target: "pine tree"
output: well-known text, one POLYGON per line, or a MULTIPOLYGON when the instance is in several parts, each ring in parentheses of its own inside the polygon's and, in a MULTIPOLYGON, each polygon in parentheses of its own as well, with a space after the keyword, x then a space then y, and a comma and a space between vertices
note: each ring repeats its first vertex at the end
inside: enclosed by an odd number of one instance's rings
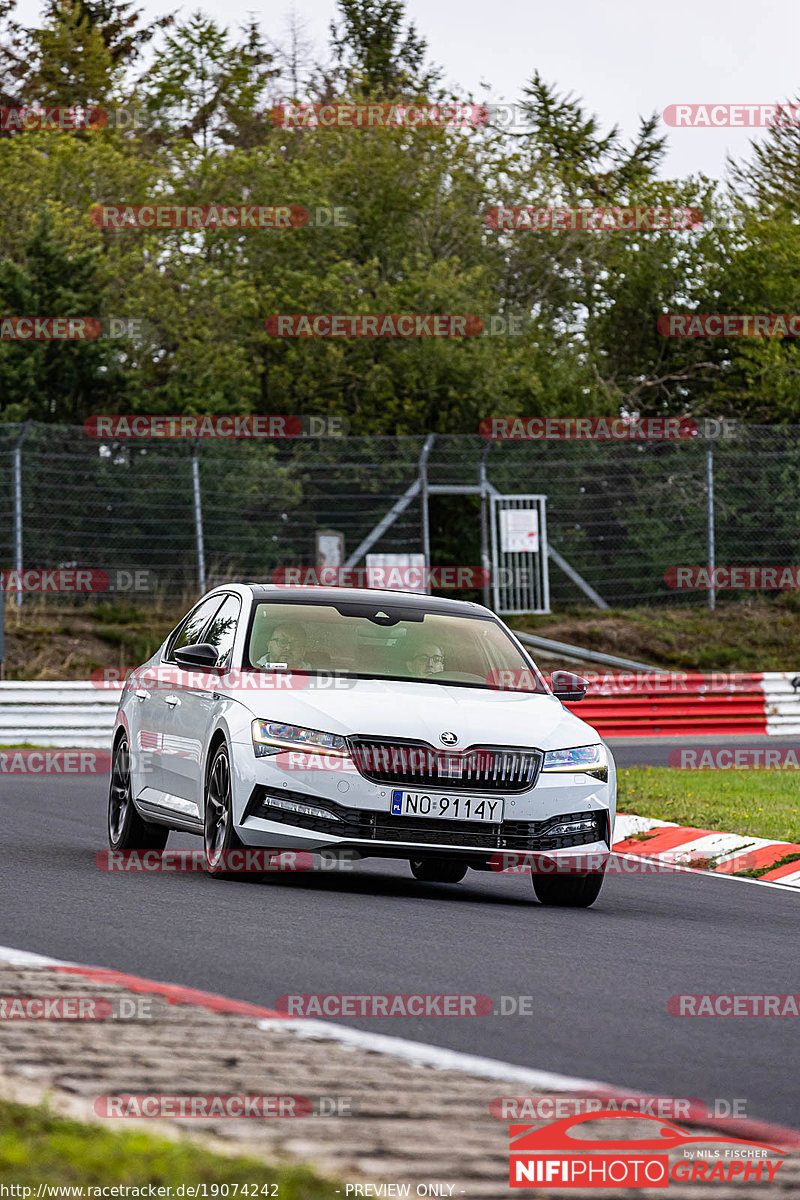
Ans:
MULTIPOLYGON (((108 341, 0 340, 0 411, 4 420, 15 421, 26 419, 78 423, 94 412, 107 410, 109 402, 121 385, 123 378, 108 341)), ((101 317, 96 259, 93 252, 72 255, 54 233, 52 218, 42 209, 33 232, 25 246, 21 264, 6 258, 0 265, 0 317, 101 317)))
POLYGON ((340 19, 330 23, 331 42, 345 91, 357 90, 369 95, 392 99, 407 95, 424 95, 435 85, 441 73, 437 70, 425 67, 427 44, 411 23, 403 32, 405 9, 402 0, 338 0, 340 19))

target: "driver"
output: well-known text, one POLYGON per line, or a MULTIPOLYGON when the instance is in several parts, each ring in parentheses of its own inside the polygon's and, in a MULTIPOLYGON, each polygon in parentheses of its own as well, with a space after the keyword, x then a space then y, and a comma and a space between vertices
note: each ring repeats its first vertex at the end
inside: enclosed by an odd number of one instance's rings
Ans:
POLYGON ((444 655, 440 646, 433 642, 423 643, 406 664, 411 676, 426 678, 444 672, 444 655))
POLYGON ((260 668, 280 666, 300 670, 310 670, 310 663, 304 660, 306 648, 306 634, 302 625, 287 621, 275 627, 268 641, 266 653, 255 661, 260 668))

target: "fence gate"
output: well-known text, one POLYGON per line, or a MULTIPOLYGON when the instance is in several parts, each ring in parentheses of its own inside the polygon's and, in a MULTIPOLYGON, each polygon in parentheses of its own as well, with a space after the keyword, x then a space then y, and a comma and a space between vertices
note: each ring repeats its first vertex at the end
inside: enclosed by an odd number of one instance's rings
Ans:
POLYGON ((494 611, 500 614, 527 613, 550 613, 550 607, 546 518, 546 496, 539 494, 514 494, 504 495, 492 492, 490 496, 491 560, 491 579, 494 611))

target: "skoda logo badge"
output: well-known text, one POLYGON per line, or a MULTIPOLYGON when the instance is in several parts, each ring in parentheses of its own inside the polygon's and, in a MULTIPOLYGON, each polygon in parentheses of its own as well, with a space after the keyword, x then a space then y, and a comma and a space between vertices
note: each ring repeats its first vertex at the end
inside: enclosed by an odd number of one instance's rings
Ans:
POLYGON ((440 734, 440 741, 446 745, 454 745, 458 740, 457 735, 452 732, 444 732, 440 734))

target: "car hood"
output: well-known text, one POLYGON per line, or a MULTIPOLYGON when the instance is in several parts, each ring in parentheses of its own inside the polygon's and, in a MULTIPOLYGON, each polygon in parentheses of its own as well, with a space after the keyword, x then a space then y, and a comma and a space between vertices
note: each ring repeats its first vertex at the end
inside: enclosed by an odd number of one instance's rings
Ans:
POLYGON ((600 738, 594 729, 568 711, 554 696, 512 691, 496 691, 409 681, 347 680, 348 687, 336 686, 254 693, 251 689, 233 689, 230 696, 246 705, 256 717, 296 724, 336 734, 408 739, 442 746, 441 733, 456 734, 456 746, 462 749, 474 744, 536 747, 545 750, 599 742, 600 738))

